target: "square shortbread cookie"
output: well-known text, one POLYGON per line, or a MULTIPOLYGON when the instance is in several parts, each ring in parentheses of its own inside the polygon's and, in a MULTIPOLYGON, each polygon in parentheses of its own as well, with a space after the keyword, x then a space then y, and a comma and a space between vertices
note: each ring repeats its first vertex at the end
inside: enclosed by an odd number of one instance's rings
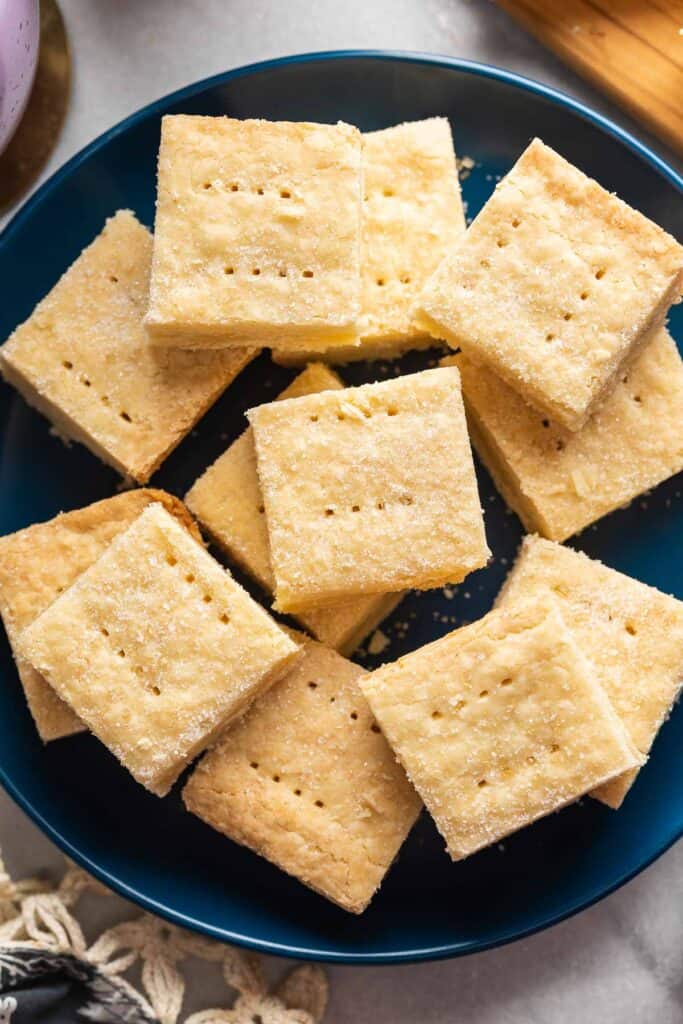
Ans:
POLYGON ((368 905, 419 813, 421 803, 378 728, 357 685, 363 670, 324 646, 310 641, 305 645, 304 655, 287 677, 274 686, 200 763, 182 793, 187 808, 218 830, 260 854, 346 910, 359 914, 368 905))
POLYGON ((117 535, 128 527, 150 503, 159 502, 199 539, 199 534, 184 505, 176 498, 160 490, 140 489, 128 491, 77 510, 64 513, 47 522, 37 524, 0 538, 0 611, 30 710, 41 738, 45 742, 84 730, 84 724, 37 671, 18 654, 17 645, 21 631, 31 623, 99 557, 117 535))
POLYGON ((386 593, 410 587, 425 589, 460 580, 487 561, 489 556, 456 367, 448 367, 407 375, 398 379, 262 405, 247 412, 254 431, 276 588, 276 609, 294 612, 322 606, 363 593, 386 593))
POLYGON ((98 458, 143 484, 257 352, 253 349, 201 353, 152 348, 142 322, 147 303, 152 242, 150 234, 129 211, 119 211, 40 303, 26 322, 19 326, 0 350, 0 369, 5 379, 19 390, 27 402, 52 421, 61 436, 84 443, 98 458))
MULTIPOLYGON (((603 687, 638 751, 645 758, 683 683, 683 603, 567 547, 536 537, 526 537, 518 559, 498 599, 499 606, 511 607, 530 596, 552 592, 560 605, 562 615, 580 647, 590 659, 597 680, 603 687)), ((620 806, 638 771, 632 770, 598 788, 592 795, 614 808, 620 806)))
MULTIPOLYGON (((270 564, 270 552, 263 500, 257 470, 257 462, 252 429, 248 428, 196 482, 186 496, 187 505, 219 547, 272 596, 275 584, 270 564)), ((297 620, 318 639, 348 655, 392 611, 401 598, 401 594, 360 596, 327 608, 300 613, 297 620)), ((323 365, 314 363, 310 365, 278 396, 278 400, 297 397, 326 390, 340 390, 345 386, 335 373, 323 365)))
POLYGON ((277 342, 283 348, 324 341, 328 345, 356 343, 360 303, 361 135, 357 129, 341 123, 336 125, 240 120, 223 117, 172 115, 163 117, 159 157, 157 206, 150 302, 146 323, 159 345, 181 344, 216 347, 277 342))
POLYGON ((591 180, 539 140, 533 141, 469 227, 463 242, 447 256, 419 298, 418 322, 463 351, 474 361, 485 363, 531 404, 569 430, 579 430, 606 395, 625 359, 633 357, 650 329, 662 324, 670 304, 679 300, 683 278, 683 248, 670 235, 591 180))
POLYGON ((623 726, 549 594, 518 607, 495 610, 473 624, 457 630, 361 680, 360 685, 384 733, 424 801, 455 860, 467 856, 579 798, 589 790, 640 763, 623 726))
POLYGON ((184 767, 285 670, 299 648, 159 503, 147 507, 133 524, 116 538, 96 562, 19 636, 19 655, 33 665, 139 782, 158 795, 164 796, 184 767))
MULTIPOLYGON (((412 318, 415 299, 442 259, 465 232, 465 220, 450 126, 447 119, 436 117, 365 134, 363 138, 364 189, 361 259, 361 343, 357 346, 310 350, 308 358, 325 358, 337 363, 361 359, 393 358, 410 349, 432 347, 435 343, 429 332, 416 326, 412 318)), ((289 365, 305 361, 306 353, 277 350, 274 355, 275 360, 289 365)))
POLYGON ((683 362, 672 339, 665 329, 660 329, 584 427, 578 432, 567 431, 536 411, 494 373, 459 354, 444 361, 459 366, 471 440, 510 507, 516 512, 527 529, 560 542, 683 469, 683 362))

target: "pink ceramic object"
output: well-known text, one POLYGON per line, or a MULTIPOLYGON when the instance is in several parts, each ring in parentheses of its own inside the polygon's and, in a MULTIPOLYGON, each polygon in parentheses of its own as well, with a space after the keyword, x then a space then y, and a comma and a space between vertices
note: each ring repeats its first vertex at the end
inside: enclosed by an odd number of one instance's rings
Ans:
POLYGON ((24 111, 30 92, 36 68, 39 48, 39 0, 0 0, 0 153, 11 137, 24 111))

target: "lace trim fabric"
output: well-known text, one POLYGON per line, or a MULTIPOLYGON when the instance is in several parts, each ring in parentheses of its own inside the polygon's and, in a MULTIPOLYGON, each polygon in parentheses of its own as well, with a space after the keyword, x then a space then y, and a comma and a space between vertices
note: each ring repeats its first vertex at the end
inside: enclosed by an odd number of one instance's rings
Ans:
MULTIPOLYGON (((110 928, 89 946, 73 909, 86 889, 108 897, 111 892, 82 870, 70 865, 57 888, 35 878, 14 882, 6 872, 0 850, 0 993, 8 992, 30 973, 42 956, 57 957, 66 972, 81 971, 80 978, 87 977, 87 988, 97 1006, 91 1009, 91 1020, 105 1020, 101 1004, 123 1002, 133 1010, 126 1020, 164 1024, 284 1024, 321 1024, 326 1008, 328 989, 325 973, 315 965, 300 965, 285 975, 271 991, 258 956, 182 930, 148 914, 110 928), (186 987, 182 964, 191 956, 217 964, 226 983, 226 1006, 203 1010, 181 1017, 186 987), (136 965, 140 970, 140 990, 122 976, 136 965)), ((10 1020, 16 1003, 12 996, 0 997, 0 1024, 10 1020)))

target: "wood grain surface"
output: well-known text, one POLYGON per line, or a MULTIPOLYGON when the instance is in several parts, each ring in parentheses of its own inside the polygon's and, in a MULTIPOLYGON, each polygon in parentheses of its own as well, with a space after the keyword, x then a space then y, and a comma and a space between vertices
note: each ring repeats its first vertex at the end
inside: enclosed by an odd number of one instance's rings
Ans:
POLYGON ((498 5, 520 22, 539 40, 583 75, 612 96, 628 111, 679 152, 683 154, 683 3, 678 0, 497 0, 498 5))

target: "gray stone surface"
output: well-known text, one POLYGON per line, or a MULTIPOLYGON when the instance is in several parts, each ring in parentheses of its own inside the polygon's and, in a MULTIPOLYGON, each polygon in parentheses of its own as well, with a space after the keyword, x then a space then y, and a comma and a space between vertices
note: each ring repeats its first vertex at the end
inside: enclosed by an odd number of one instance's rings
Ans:
MULTIPOLYGON (((47 172, 51 172, 92 138, 140 106, 191 81, 243 63, 308 50, 355 48, 401 48, 446 53, 503 65, 562 89, 593 105, 645 139, 645 133, 546 52, 489 3, 460 0, 296 0, 61 0, 76 58, 74 97, 64 133, 47 172)), ((683 1019, 683 845, 678 845, 632 883, 583 914, 543 934, 506 948, 456 961, 392 968, 331 968, 333 994, 327 1024, 584 1024, 679 1024, 683 1019)), ((60 855, 0 791, 0 835, 10 869, 23 874, 41 868, 60 871, 60 855)), ((89 898, 84 909, 89 932, 135 911, 116 898, 104 906, 89 898)), ((192 981, 191 1004, 198 1008, 220 990, 208 972, 198 966, 192 981)))

